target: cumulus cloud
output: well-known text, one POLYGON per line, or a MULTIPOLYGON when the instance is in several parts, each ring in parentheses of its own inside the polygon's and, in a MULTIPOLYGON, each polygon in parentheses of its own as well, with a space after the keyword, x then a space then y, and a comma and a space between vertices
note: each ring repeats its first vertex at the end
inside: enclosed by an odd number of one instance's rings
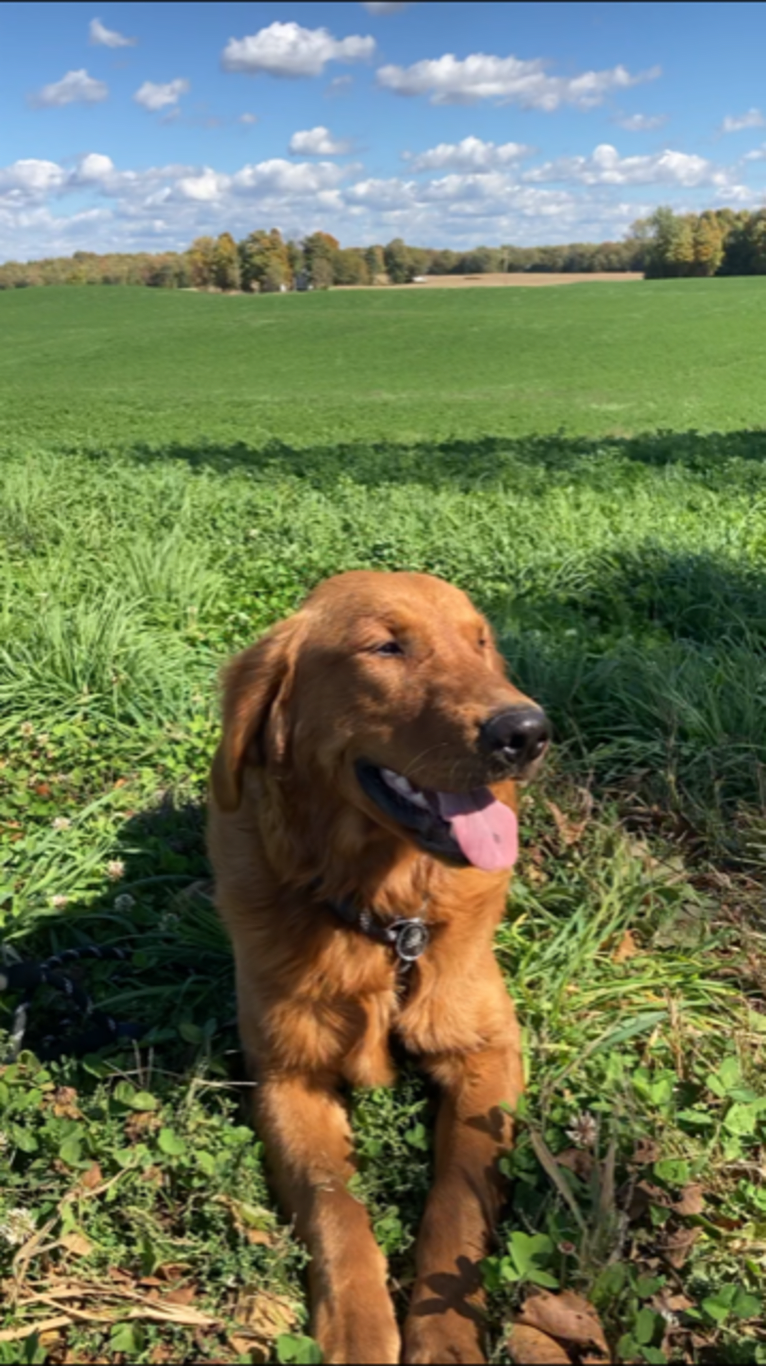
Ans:
POLYGON ((385 16, 401 12, 410 7, 406 0, 362 0, 363 7, 373 16, 385 16))
POLYGON ((472 170, 488 169, 513 162, 531 154, 533 149, 523 144, 512 142, 498 145, 491 141, 486 142, 474 136, 467 136, 456 144, 442 143, 420 154, 403 153, 403 159, 407 161, 410 169, 417 172, 429 170, 453 169, 472 170))
POLYGON ((667 115, 662 114, 656 115, 646 115, 638 113, 631 115, 625 115, 617 116, 613 121, 625 130, 632 132, 640 132, 656 130, 664 125, 667 121, 667 115))
POLYGON ((353 84, 353 77, 348 74, 335 77, 331 80, 325 94, 332 95, 341 95, 348 92, 353 84))
POLYGON ((737 132, 752 128, 760 128, 766 126, 766 119, 761 111, 756 108, 752 108, 740 116, 727 115, 723 120, 720 131, 726 134, 737 132))
POLYGON ((21 159, 9 166, 0 169, 0 204, 25 204, 45 199, 60 189, 66 179, 66 173, 58 164, 47 160, 35 159, 21 159))
POLYGON ((337 139, 333 137, 328 128, 320 125, 309 130, 298 131, 290 138, 289 149, 292 154, 332 156, 348 154, 353 148, 349 140, 337 139))
MULTIPOLYGON (((483 243, 531 243, 618 238, 636 218, 649 214, 658 201, 654 189, 641 196, 631 187, 652 183, 646 158, 620 158, 614 149, 596 149, 592 156, 569 160, 578 172, 565 183, 549 183, 551 162, 539 184, 522 173, 515 156, 499 161, 496 148, 487 163, 458 165, 440 152, 443 165, 431 167, 435 174, 412 173, 410 162, 403 175, 384 178, 368 177, 360 167, 328 159, 271 158, 224 171, 212 165, 169 164, 124 170, 102 151, 91 151, 70 164, 30 159, 0 169, 0 259, 18 258, 20 240, 28 258, 85 249, 100 251, 183 250, 197 235, 229 231, 237 238, 258 225, 278 226, 285 236, 299 237, 318 229, 333 232, 344 244, 363 244, 402 236, 408 241, 461 248, 483 243), (88 186, 93 201, 86 215, 71 212, 83 187, 88 186)), ((728 202, 751 204, 756 191, 732 183, 733 171, 686 158, 666 182, 680 193, 664 190, 661 198, 681 210, 728 202)), ((655 165, 651 177, 669 174, 655 165)))
POLYGON ((108 86, 103 82, 89 76, 85 69, 68 71, 61 80, 44 86, 30 98, 30 103, 36 108, 59 107, 74 103, 92 104, 101 102, 108 97, 108 86))
POLYGON ((766 142, 758 148, 750 151, 745 154, 743 160, 746 161, 755 161, 766 160, 766 142))
POLYGON ((602 71, 589 71, 575 77, 559 77, 547 75, 542 59, 520 60, 513 56, 501 57, 483 54, 473 54, 462 60, 450 53, 439 58, 422 60, 408 67, 389 65, 378 68, 377 81, 383 87, 403 96, 429 95, 431 104, 470 104, 482 99, 493 99, 500 103, 513 103, 550 112, 565 104, 585 109, 598 105, 614 90, 627 88, 658 77, 661 73, 659 66, 633 76, 621 65, 602 71))
POLYGON ((133 96, 134 101, 150 112, 157 112, 169 106, 176 105, 181 96, 190 90, 190 82, 182 77, 166 83, 157 84, 146 80, 133 96))
POLYGON ((275 22, 252 35, 239 39, 230 39, 221 56, 221 63, 224 70, 255 75, 264 73, 279 77, 291 78, 320 76, 329 62, 354 62, 369 59, 375 51, 375 41, 372 37, 352 36, 338 40, 326 28, 308 29, 292 21, 284 23, 275 22))
POLYGON ((93 18, 89 26, 89 40, 92 45, 103 46, 114 49, 124 47, 136 46, 137 39, 126 37, 117 31, 106 28, 98 18, 93 18))
POLYGON ((621 158, 615 147, 604 143, 596 147, 590 157, 578 156, 558 159, 528 170, 522 178, 530 182, 579 182, 585 185, 633 185, 672 184, 682 187, 696 187, 704 185, 725 186, 731 184, 732 172, 701 157, 668 149, 656 154, 621 158))

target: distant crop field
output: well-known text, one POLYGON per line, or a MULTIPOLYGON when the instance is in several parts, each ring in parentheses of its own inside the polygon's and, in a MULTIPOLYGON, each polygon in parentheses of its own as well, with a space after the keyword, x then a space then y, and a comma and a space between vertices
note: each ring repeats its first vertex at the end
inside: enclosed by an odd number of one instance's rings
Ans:
MULTIPOLYGON (((392 286, 399 289, 412 289, 468 286, 539 286, 598 282, 619 283, 640 281, 644 278, 641 272, 584 272, 580 273, 528 272, 487 272, 473 275, 434 275, 419 278, 410 285, 392 286)), ((344 289, 368 288, 370 286, 337 286, 344 289)))
POLYGON ((221 296, 131 288, 48 288, 0 294, 0 418, 4 434, 88 442, 244 441, 258 447, 271 438, 308 446, 318 441, 443 439, 455 435, 509 436, 565 430, 571 434, 635 433, 645 430, 729 430, 766 423, 766 328, 766 279, 583 284, 571 289, 386 289, 277 296, 221 296))
MULTIPOLYGON (((434 572, 464 587, 491 617, 514 678, 552 714, 556 748, 545 779, 523 793, 521 857, 496 951, 523 1023, 529 1094, 507 1170, 514 1182, 497 1250, 485 1268, 492 1360, 506 1361, 505 1335, 533 1274, 590 1297, 617 1361, 761 1360, 764 1336, 763 1179, 766 1109, 763 895, 766 858, 766 279, 583 284, 571 289, 406 289, 252 298, 123 289, 38 289, 0 296, 0 953, 30 959, 89 942, 125 949, 128 961, 83 966, 97 1005, 140 1028, 140 1045, 48 1062, 45 1040, 69 1035, 59 995, 41 992, 31 1006, 26 1052, 10 1064, 7 1038, 17 997, 0 994, 0 1279, 9 1292, 0 1314, 0 1361, 310 1361, 303 1253, 276 1210, 240 1083, 230 953, 212 911, 203 833, 207 773, 218 730, 216 679, 222 661, 292 609, 327 574, 361 566, 434 572)), ((390 1262, 396 1307, 403 1312, 412 1277, 414 1236, 430 1174, 431 1107, 414 1070, 407 1066, 397 1091, 356 1092, 349 1100, 360 1154, 356 1187, 390 1262)))

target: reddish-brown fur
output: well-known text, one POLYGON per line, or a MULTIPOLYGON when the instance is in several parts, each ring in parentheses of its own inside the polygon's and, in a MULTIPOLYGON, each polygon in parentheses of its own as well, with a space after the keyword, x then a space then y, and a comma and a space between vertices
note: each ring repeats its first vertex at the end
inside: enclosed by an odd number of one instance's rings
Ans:
MULTIPOLYGON (((329 1363, 483 1362, 479 1260, 485 1255, 501 1194, 496 1159, 511 1142, 511 1123, 502 1105, 515 1106, 523 1085, 518 1025, 491 948, 504 908, 509 875, 451 866, 418 850, 363 792, 354 776, 354 760, 363 757, 407 775, 422 787, 468 791, 487 780, 476 740, 480 721, 499 709, 528 701, 509 683, 487 625, 461 591, 426 575, 353 572, 328 581, 310 595, 301 610, 231 662, 225 677, 223 736, 213 764, 209 838, 220 911, 234 943, 241 1038, 256 1082, 255 1117, 282 1205, 311 1251, 312 1329, 329 1363), (393 1033, 443 1089, 436 1136, 436 1174, 417 1245, 417 1279, 402 1341, 386 1285, 386 1269, 363 1208, 346 1187, 354 1168, 351 1131, 338 1091, 341 1083, 374 1087, 394 1080, 388 1040, 393 1033), (381 920, 422 914, 432 930, 429 948, 410 972, 409 993, 399 1003, 392 952, 341 923, 325 902, 351 896, 381 920), (407 646, 404 657, 380 657, 369 649, 392 633, 407 646)), ((493 783, 495 796, 516 810, 516 784, 493 783)))

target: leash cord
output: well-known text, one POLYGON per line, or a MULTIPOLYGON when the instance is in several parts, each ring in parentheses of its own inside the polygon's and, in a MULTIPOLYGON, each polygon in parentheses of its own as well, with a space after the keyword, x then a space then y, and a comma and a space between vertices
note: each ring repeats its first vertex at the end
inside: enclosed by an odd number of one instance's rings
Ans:
MULTIPOLYGON (((66 949, 41 961, 6 963, 0 966, 0 992, 19 993, 21 997, 14 1010, 9 1041, 9 1061, 13 1061, 20 1053, 28 1027, 30 1010, 37 992, 41 986, 47 986, 62 993, 80 1012, 88 1023, 82 1034, 66 1039, 48 1034, 43 1040, 38 1054, 43 1061, 55 1060, 66 1054, 77 1056, 96 1051, 118 1040, 138 1038, 144 1030, 134 1022, 121 1022, 95 1007, 91 997, 78 982, 62 970, 67 964, 88 959, 102 961, 128 961, 132 951, 114 947, 105 947, 89 944, 78 948, 66 949)), ((63 1029, 72 1023, 67 1017, 62 1023, 63 1029)))

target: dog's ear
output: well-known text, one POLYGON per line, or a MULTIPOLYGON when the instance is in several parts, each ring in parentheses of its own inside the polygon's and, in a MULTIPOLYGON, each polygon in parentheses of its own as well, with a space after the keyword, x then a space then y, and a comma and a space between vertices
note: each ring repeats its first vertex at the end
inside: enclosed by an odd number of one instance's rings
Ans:
POLYGON ((295 616, 276 626, 255 644, 234 658, 223 672, 223 735, 213 760, 211 782, 215 801, 222 810, 230 812, 238 809, 241 800, 242 770, 248 757, 254 764, 280 763, 284 756, 287 740, 287 706, 301 633, 299 618, 295 616))

